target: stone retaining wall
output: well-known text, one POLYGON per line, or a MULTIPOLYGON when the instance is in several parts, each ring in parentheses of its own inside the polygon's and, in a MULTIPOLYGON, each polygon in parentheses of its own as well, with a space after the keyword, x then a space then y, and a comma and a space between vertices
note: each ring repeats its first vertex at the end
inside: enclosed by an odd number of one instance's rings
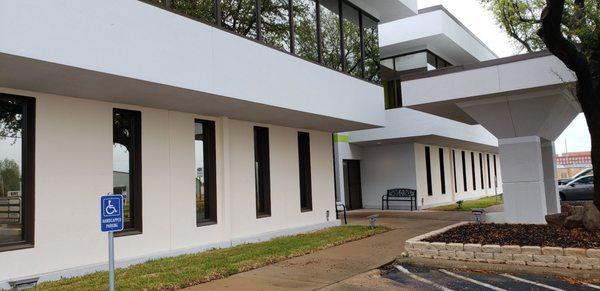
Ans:
POLYGON ((474 262, 498 264, 527 265, 541 267, 564 268, 594 270, 600 270, 600 249, 565 248, 557 247, 524 246, 512 245, 489 245, 434 242, 430 243, 421 240, 444 232, 465 223, 460 223, 407 240, 405 246, 406 251, 410 257, 466 261, 474 262))

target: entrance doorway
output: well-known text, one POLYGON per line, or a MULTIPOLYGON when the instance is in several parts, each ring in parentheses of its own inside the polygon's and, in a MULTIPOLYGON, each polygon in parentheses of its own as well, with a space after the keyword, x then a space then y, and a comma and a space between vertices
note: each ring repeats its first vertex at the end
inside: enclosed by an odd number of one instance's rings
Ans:
POLYGON ((360 160, 344 160, 343 163, 344 180, 345 186, 345 201, 346 207, 350 210, 359 209, 363 209, 362 200, 361 173, 360 166, 360 160))

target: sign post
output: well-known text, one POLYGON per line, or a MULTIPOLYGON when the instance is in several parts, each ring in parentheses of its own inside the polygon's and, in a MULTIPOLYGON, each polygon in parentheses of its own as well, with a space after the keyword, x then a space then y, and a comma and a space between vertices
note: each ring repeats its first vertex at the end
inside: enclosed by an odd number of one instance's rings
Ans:
POLYGON ((123 195, 107 195, 105 196, 101 196, 100 202, 101 212, 101 232, 108 232, 108 244, 109 266, 109 291, 115 291, 115 281, 114 244, 114 236, 113 232, 123 230, 123 195))

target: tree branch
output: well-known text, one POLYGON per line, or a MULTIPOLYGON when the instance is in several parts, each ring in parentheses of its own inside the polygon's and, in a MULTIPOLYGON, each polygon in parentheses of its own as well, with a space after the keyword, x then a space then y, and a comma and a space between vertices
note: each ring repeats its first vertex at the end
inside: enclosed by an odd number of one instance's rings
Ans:
MULTIPOLYGON (((549 50, 562 61, 564 62, 566 66, 577 74, 579 78, 583 76, 589 76, 589 67, 586 57, 577 48, 574 44, 565 38, 561 30, 562 20, 564 10, 565 0, 546 0, 546 7, 542 10, 541 21, 542 25, 537 33, 546 45, 549 50)), ((579 0, 576 2, 583 2, 583 0, 579 0)))

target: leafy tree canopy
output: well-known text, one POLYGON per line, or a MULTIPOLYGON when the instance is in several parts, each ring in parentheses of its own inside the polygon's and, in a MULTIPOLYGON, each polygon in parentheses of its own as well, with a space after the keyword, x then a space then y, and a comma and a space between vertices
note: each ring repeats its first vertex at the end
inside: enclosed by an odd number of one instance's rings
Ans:
MULTIPOLYGON (((542 25, 542 13, 546 5, 546 0, 480 0, 482 4, 492 12, 498 23, 504 29, 508 35, 514 39, 518 47, 525 51, 530 52, 546 49, 546 45, 538 33, 542 25)), ((561 29, 566 39, 577 45, 580 51, 590 60, 594 51, 597 51, 600 46, 600 35, 596 28, 600 25, 600 0, 565 0, 564 11, 562 18, 561 29)))

